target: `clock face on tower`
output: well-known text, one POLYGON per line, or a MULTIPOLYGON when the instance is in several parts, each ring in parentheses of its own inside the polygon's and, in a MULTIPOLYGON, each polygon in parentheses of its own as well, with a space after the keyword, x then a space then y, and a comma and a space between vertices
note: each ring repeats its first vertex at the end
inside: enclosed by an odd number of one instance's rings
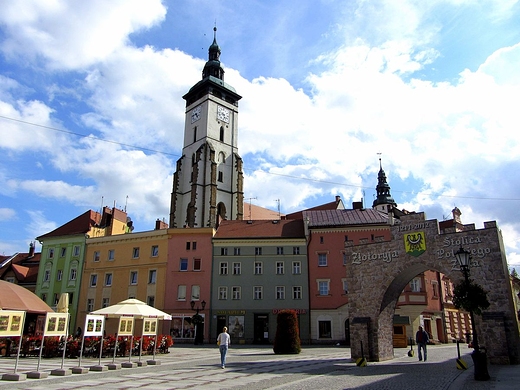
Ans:
POLYGON ((229 110, 223 107, 219 106, 217 108, 217 116, 218 120, 220 120, 224 122, 229 123, 230 114, 229 110))
POLYGON ((197 121, 201 118, 201 106, 199 105, 192 110, 191 115, 191 123, 193 123, 197 121))

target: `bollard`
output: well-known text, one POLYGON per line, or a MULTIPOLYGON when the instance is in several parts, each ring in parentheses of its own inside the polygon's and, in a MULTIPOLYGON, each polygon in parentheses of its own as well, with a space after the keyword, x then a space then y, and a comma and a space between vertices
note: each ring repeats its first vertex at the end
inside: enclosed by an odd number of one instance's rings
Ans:
POLYGON ((410 350, 408 352, 408 356, 410 357, 414 357, 413 342, 413 341, 412 337, 409 338, 410 342, 410 350))
POLYGON ((356 365, 359 367, 365 367, 367 364, 367 362, 364 356, 363 346, 363 342, 361 340, 361 353, 362 357, 357 359, 356 361, 356 365))
POLYGON ((456 366, 458 370, 466 370, 468 367, 467 363, 460 357, 460 351, 459 340, 457 340, 457 353, 458 357, 456 360, 456 366))

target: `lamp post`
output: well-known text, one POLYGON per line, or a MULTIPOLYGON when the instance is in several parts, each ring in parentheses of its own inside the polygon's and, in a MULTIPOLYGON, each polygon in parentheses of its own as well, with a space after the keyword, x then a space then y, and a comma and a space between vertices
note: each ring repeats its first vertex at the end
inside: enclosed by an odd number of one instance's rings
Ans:
POLYGON ((196 311, 196 313, 192 318, 193 322, 195 325, 195 336, 194 343, 195 345, 202 344, 203 344, 203 327, 201 326, 203 322, 203 318, 199 313, 200 310, 204 311, 206 304, 207 303, 203 300, 201 303, 201 308, 197 305, 196 309, 195 307, 195 303, 193 300, 190 302, 191 308, 192 310, 196 311))
MULTIPOLYGON (((481 351, 478 341, 477 331, 476 330, 474 316, 474 311, 470 308, 469 310, 471 322, 472 334, 473 339, 472 343, 474 350, 472 354, 472 358, 474 362, 474 380, 489 380, 490 378, 487 368, 487 358, 485 349, 481 351)), ((461 246, 455 254, 455 257, 460 267, 461 272, 463 273, 465 286, 464 290, 466 291, 467 297, 470 300, 475 297, 472 296, 471 282, 469 277, 470 275, 470 266, 472 257, 470 252, 466 250, 461 246)))

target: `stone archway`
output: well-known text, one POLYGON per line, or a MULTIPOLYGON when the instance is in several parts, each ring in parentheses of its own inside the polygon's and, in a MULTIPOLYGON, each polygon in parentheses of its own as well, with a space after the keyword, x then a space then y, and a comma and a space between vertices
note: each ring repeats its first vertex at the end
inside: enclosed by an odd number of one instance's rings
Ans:
POLYGON ((351 351, 352 358, 362 357, 362 347, 364 357, 373 361, 389 360, 393 358, 392 334, 393 330, 393 317, 397 301, 406 284, 415 276, 430 269, 439 271, 456 283, 463 278, 453 254, 462 246, 471 251, 473 258, 470 276, 487 291, 491 307, 481 316, 475 316, 480 345, 486 347, 490 362, 496 364, 520 364, 520 340, 517 321, 513 304, 511 286, 502 241, 501 233, 495 222, 486 222, 483 229, 475 229, 474 225, 465 225, 463 232, 448 231, 440 234, 438 220, 426 220, 423 212, 402 217, 398 223, 391 227, 392 237, 390 241, 373 243, 354 246, 347 241, 345 248, 347 258, 346 275, 349 288, 349 308, 351 351))

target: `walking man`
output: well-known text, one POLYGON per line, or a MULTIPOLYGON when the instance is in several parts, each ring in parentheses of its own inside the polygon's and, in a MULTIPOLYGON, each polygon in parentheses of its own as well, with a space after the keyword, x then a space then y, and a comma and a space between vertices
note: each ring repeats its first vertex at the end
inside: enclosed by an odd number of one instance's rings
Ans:
POLYGON ((427 351, 426 347, 428 340, 429 342, 429 337, 426 331, 424 331, 422 326, 419 326, 418 330, 416 333, 416 341, 418 348, 418 355, 419 361, 422 361, 422 352, 424 352, 424 361, 428 360, 427 359, 427 351))

